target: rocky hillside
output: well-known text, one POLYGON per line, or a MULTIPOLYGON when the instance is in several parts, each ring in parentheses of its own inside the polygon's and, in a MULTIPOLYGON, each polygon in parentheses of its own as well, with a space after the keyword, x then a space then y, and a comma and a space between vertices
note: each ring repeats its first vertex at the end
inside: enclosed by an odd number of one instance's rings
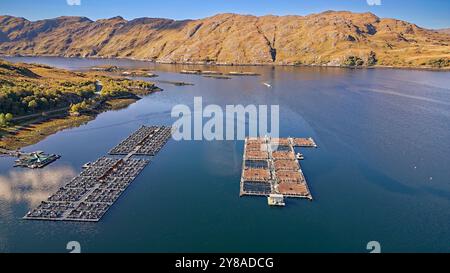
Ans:
POLYGON ((329 12, 304 16, 267 16, 259 17, 247 15, 222 14, 199 20, 176 21, 167 19, 143 18, 127 21, 120 17, 94 21, 84 17, 63 17, 32 22, 22 18, 7 16, 0 16, 0 55, 41 55, 89 57, 115 57, 151 60, 163 62, 238 64, 292 64, 337 65, 374 65, 422 67, 443 67, 450 66, 450 34, 425 29, 404 21, 380 18, 372 13, 329 12))
POLYGON ((450 34, 450 28, 447 28, 443 29, 439 29, 436 31, 443 33, 450 34))

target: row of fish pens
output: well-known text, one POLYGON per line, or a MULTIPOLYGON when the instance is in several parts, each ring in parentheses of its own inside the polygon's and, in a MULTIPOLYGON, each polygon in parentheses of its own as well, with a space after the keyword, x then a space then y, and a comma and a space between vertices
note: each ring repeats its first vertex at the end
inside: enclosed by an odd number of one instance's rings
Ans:
POLYGON ((108 210, 132 182, 151 161, 145 158, 132 158, 132 156, 139 153, 139 149, 147 147, 154 147, 150 151, 143 149, 142 155, 155 155, 169 139, 171 135, 171 128, 154 126, 148 127, 143 126, 123 141, 109 153, 115 155, 114 151, 120 151, 119 155, 124 155, 127 150, 126 157, 119 158, 103 157, 92 163, 86 165, 83 171, 46 200, 25 215, 23 219, 36 220, 71 221, 80 221, 95 222, 99 221, 108 210))

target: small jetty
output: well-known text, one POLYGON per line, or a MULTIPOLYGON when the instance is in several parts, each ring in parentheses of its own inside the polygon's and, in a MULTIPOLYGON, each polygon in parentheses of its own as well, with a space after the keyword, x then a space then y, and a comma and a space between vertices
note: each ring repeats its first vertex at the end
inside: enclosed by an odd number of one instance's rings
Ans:
POLYGON ((21 167, 34 169, 39 168, 43 168, 57 160, 62 156, 54 154, 46 154, 42 151, 38 151, 29 153, 23 152, 19 150, 13 151, 0 148, 0 154, 11 157, 15 157, 19 158, 15 161, 14 167, 21 167))
POLYGON ((98 222, 108 210, 117 200, 141 172, 150 162, 150 157, 156 155, 171 137, 172 131, 172 127, 158 126, 143 126, 136 131, 111 150, 108 155, 100 158, 92 163, 86 163, 80 173, 37 207, 26 214, 23 218, 29 220, 73 221, 90 222, 98 222))
POLYGON ((294 147, 317 148, 316 144, 312 138, 281 138, 259 137, 257 138, 246 138, 245 143, 243 159, 242 173, 240 185, 240 196, 268 196, 268 205, 275 206, 284 206, 284 197, 301 198, 312 200, 313 199, 304 175, 299 163, 303 156, 295 153, 294 147))

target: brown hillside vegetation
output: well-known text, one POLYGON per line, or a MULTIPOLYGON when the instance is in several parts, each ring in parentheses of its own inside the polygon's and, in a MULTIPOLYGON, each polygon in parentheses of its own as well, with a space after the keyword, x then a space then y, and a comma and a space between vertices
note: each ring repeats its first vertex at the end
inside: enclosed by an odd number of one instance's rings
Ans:
POLYGON ((319 65, 374 65, 408 67, 443 67, 450 66, 450 34, 425 29, 404 21, 380 18, 371 13, 358 13, 329 11, 323 13, 304 16, 258 16, 230 14, 221 14, 203 19, 178 21, 168 19, 142 18, 129 21, 119 17, 94 21, 83 17, 63 17, 32 22, 25 19, 8 16, 0 16, 0 55, 46 55, 76 57, 109 57, 132 58, 162 62, 236 64, 296 64, 319 65))
POLYGON ((450 28, 447 28, 443 29, 439 29, 436 31, 443 33, 450 34, 450 28))

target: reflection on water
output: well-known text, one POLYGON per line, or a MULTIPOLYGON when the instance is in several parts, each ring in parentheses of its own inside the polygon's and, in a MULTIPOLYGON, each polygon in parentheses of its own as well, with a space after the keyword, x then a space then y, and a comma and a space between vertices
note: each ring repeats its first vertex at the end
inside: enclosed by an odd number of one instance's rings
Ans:
POLYGON ((208 144, 208 148, 204 152, 203 156, 205 169, 212 175, 217 176, 228 176, 240 173, 241 169, 241 165, 242 159, 239 155, 239 153, 236 148, 236 142, 230 141, 214 141, 208 144))
POLYGON ((56 192, 60 186, 76 175, 75 171, 73 168, 66 166, 50 168, 35 170, 26 169, 22 170, 14 170, 5 175, 0 175, 0 200, 10 203, 16 203, 25 202, 30 208, 36 206, 43 200, 47 199, 47 197, 56 192))
POLYGON ((428 102, 445 105, 449 106, 450 104, 449 102, 444 101, 440 100, 432 99, 422 96, 411 95, 393 91, 388 89, 384 89, 366 88, 357 88, 359 89, 353 88, 348 88, 349 91, 370 92, 389 95, 401 97, 406 98, 413 99, 421 101, 428 102))

